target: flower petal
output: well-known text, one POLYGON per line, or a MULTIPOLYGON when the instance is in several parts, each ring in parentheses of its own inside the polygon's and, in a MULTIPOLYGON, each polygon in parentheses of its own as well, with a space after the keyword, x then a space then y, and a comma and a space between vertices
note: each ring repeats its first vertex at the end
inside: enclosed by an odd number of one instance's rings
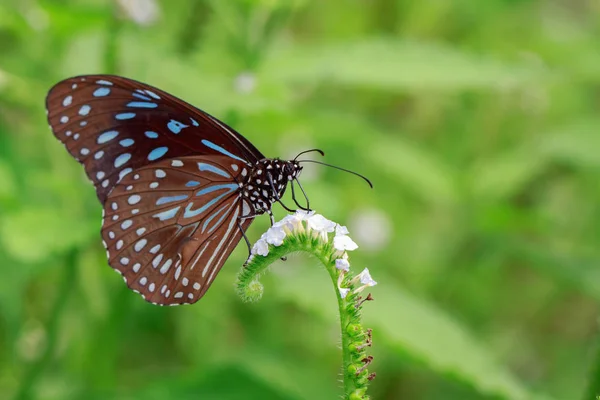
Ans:
POLYGON ((333 244, 335 249, 339 251, 350 251, 354 250, 358 248, 358 246, 349 236, 345 235, 339 235, 334 237, 333 244))
POLYGON ((309 228, 321 233, 325 232, 329 233, 334 231, 336 224, 319 214, 315 214, 310 216, 307 220, 307 225, 309 228))
POLYGON ((338 224, 337 224, 335 228, 336 236, 343 235, 348 235, 349 233, 349 232, 346 226, 342 226, 338 224))
POLYGON ((282 226, 274 226, 270 228, 269 229, 266 233, 266 235, 265 239, 268 244, 273 244, 271 245, 280 246, 283 242, 284 237, 285 239, 286 234, 282 226))
POLYGON ((267 256, 269 252, 269 247, 267 241, 261 237, 254 245, 252 249, 252 254, 257 254, 263 256, 267 256))
POLYGON ((337 259, 335 262, 336 268, 347 272, 349 271, 350 265, 347 259, 337 259))
POLYGON ((368 286, 374 286, 378 283, 377 282, 373 280, 369 272, 368 268, 365 268, 358 276, 359 279, 362 284, 368 286))

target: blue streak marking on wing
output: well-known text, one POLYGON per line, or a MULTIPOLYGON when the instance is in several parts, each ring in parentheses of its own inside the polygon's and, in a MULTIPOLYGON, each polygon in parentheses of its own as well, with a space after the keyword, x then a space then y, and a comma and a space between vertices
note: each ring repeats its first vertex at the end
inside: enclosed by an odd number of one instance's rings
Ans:
POLYGON ((134 113, 120 113, 115 116, 116 119, 121 120, 125 120, 129 119, 134 118, 136 114, 134 113))
POLYGON ((153 139, 158 138, 158 133, 151 131, 146 131, 145 134, 146 137, 153 139))
POLYGON ((174 217, 180 208, 182 206, 178 206, 173 208, 154 215, 152 216, 159 219, 162 221, 166 220, 174 217))
POLYGON ((175 134, 179 134, 181 131, 183 129, 189 126, 178 121, 171 119, 167 125, 168 129, 175 134))
POLYGON ((97 89, 93 92, 93 96, 96 97, 102 97, 107 96, 110 92, 110 88, 104 87, 102 87, 97 89))
POLYGON ((245 163, 249 162, 245 160, 237 156, 236 156, 223 148, 209 141, 209 140, 204 139, 200 141, 206 146, 221 153, 230 157, 241 161, 245 163))
POLYGON ((114 131, 107 131, 98 136, 97 143, 99 144, 103 144, 113 139, 120 134, 118 133, 120 132, 112 130, 114 131))
POLYGON ((129 107, 142 108, 155 108, 159 106, 155 103, 151 102, 144 102, 132 101, 134 102, 130 102, 126 105, 129 107))
POLYGON ((161 99, 160 96, 155 93, 151 91, 146 89, 145 92, 146 93, 152 97, 156 99, 161 99))
POLYGON ((210 193, 217 190, 224 189, 229 189, 228 192, 230 192, 238 188, 238 184, 222 184, 218 185, 212 185, 202 189, 197 192, 196 191, 196 196, 201 196, 205 194, 210 193))
POLYGON ((190 117, 190 121, 191 120, 193 125, 197 127, 198 125, 199 127, 199 124, 195 119, 190 117))
POLYGON ((148 101, 149 101, 153 100, 151 98, 136 92, 133 92, 132 95, 137 98, 148 101))
POLYGON ((184 194, 184 195, 167 196, 159 198, 156 202, 156 205, 160 205, 169 203, 173 202, 187 199, 189 196, 184 194))
POLYGON ((200 182, 196 181, 191 180, 193 181, 189 181, 184 185, 187 187, 194 187, 200 185, 200 182))
POLYGON ((129 138, 127 139, 122 140, 119 142, 121 146, 126 147, 128 147, 134 144, 134 140, 133 140, 129 138))
POLYGON ((209 171, 218 175, 222 176, 226 178, 231 178, 231 177, 227 172, 222 169, 207 163, 198 162, 198 167, 200 171, 209 171))
POLYGON ((163 156, 167 153, 168 149, 168 147, 159 147, 154 149, 149 153, 148 158, 151 161, 153 161, 163 156))
MULTIPOLYGON (((204 233, 209 223, 219 214, 226 208, 231 205, 227 204, 215 212, 208 218, 207 218, 202 227, 201 232, 202 233, 204 233)), ((226 211, 217 222, 209 229, 208 233, 210 233, 216 229, 222 222, 227 215, 226 211)))
POLYGON ((238 188, 238 184, 223 184, 217 185, 210 186, 201 190, 196 193, 196 196, 201 196, 208 193, 218 190, 223 189, 228 189, 228 190, 210 201, 198 209, 194 210, 191 209, 192 203, 188 204, 185 210, 184 218, 189 218, 198 215, 216 203, 222 198, 238 188))
POLYGON ((112 82, 105 80, 100 80, 96 81, 97 84, 106 85, 112 86, 113 84, 112 82))

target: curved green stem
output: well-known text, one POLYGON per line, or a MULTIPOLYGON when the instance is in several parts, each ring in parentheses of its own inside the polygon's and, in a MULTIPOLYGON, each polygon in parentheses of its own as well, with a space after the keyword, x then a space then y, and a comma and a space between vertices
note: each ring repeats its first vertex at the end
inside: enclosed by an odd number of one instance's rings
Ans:
POLYGON ((261 298, 264 286, 257 280, 264 273, 269 265, 292 252, 306 252, 318 259, 325 267, 329 274, 334 287, 339 308, 342 345, 344 399, 349 400, 368 399, 366 392, 368 382, 373 378, 374 374, 369 374, 367 367, 373 358, 366 354, 366 348, 371 346, 371 339, 370 330, 365 330, 361 324, 360 311, 362 307, 361 299, 352 280, 352 274, 336 269, 336 260, 340 255, 333 247, 331 241, 325 243, 320 238, 301 233, 286 236, 282 245, 276 247, 270 246, 268 256, 253 256, 249 263, 238 273, 237 292, 244 301, 256 301, 261 298), (341 280, 340 286, 349 289, 347 296, 343 299, 337 284, 341 280))

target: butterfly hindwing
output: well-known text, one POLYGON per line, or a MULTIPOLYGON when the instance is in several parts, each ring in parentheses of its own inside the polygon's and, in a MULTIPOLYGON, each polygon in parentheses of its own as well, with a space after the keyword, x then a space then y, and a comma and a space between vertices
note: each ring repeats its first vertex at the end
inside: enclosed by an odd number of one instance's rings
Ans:
POLYGON ((226 156, 189 156, 163 160, 137 169, 123 178, 110 193, 105 201, 102 234, 110 265, 123 275, 129 287, 141 293, 147 301, 160 304, 173 304, 194 303, 205 293, 219 270, 242 236, 241 227, 245 231, 253 219, 254 207, 240 196, 239 183, 248 172, 247 165, 226 156))

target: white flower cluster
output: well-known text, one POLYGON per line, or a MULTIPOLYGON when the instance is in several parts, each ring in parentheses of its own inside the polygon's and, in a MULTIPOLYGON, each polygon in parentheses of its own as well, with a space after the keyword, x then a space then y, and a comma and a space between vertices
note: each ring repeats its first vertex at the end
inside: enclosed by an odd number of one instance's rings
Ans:
MULTIPOLYGON (((335 266, 340 272, 338 280, 338 287, 341 297, 344 299, 351 289, 341 287, 342 282, 345 274, 349 272, 350 267, 347 251, 357 250, 358 246, 348 235, 348 229, 312 211, 308 212, 299 209, 295 214, 288 215, 268 229, 254 245, 251 252, 253 257, 254 255, 267 256, 269 252, 269 245, 280 246, 287 235, 294 233, 305 233, 320 238, 324 243, 329 241, 329 233, 336 232, 332 242, 335 249, 338 257, 335 261, 335 266)), ((360 281, 362 286, 356 289, 356 294, 369 286, 373 286, 378 283, 372 279, 366 267, 360 274, 353 278, 352 283, 354 284, 360 281)))

